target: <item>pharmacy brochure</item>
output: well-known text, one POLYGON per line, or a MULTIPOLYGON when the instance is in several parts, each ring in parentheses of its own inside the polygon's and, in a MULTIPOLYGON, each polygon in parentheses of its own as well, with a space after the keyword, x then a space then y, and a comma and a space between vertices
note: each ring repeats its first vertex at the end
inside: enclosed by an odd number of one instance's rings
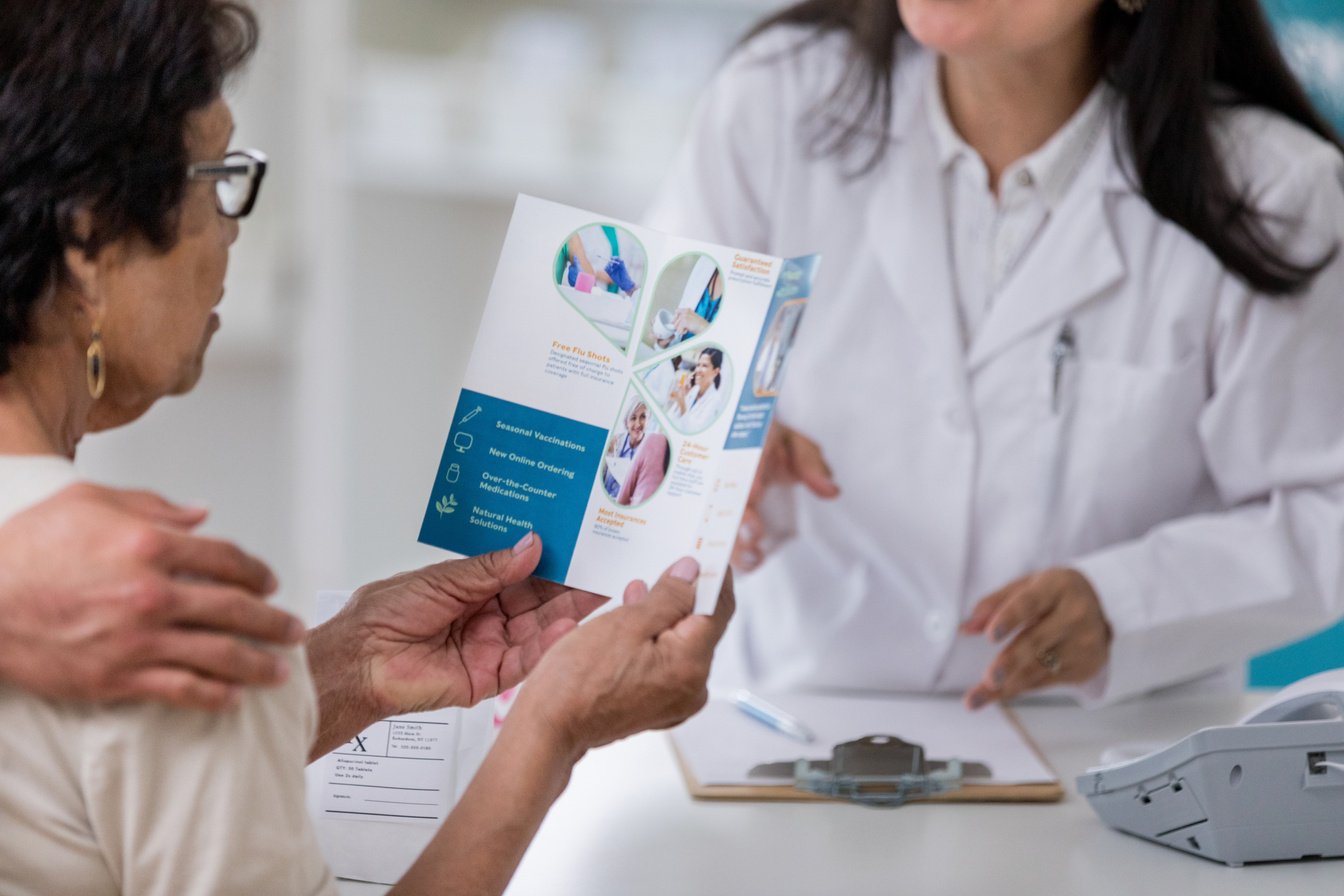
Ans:
POLYGON ((508 547, 533 530, 544 542, 539 577, 617 598, 635 578, 651 582, 678 557, 692 554, 701 565, 696 611, 711 612, 724 577, 794 339, 820 260, 815 256, 787 260, 674 236, 524 195, 517 202, 424 516, 419 541, 468 555, 508 547))

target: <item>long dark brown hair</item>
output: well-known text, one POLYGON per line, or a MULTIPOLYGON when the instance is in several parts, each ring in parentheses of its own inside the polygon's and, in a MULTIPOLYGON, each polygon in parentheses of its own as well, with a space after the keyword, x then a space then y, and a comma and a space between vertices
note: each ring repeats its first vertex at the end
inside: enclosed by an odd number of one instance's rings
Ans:
MULTIPOLYGON (((1212 119, 1219 106, 1251 104, 1275 110, 1344 150, 1344 143, 1314 107, 1285 62, 1257 0, 1151 0, 1140 14, 1130 16, 1106 0, 1095 18, 1095 45, 1101 55, 1104 79, 1123 97, 1124 126, 1119 138, 1127 141, 1140 191, 1158 214, 1178 225, 1208 247, 1221 263, 1258 291, 1274 297, 1299 293, 1334 258, 1338 245, 1324 258, 1308 265, 1293 261, 1268 233, 1264 217, 1235 186, 1215 146, 1212 119)), ((844 117, 826 116, 814 148, 822 154, 847 152, 872 137, 875 122, 885 134, 892 118, 892 78, 899 36, 905 31, 895 0, 805 0, 770 17, 753 28, 750 37, 782 23, 809 26, 816 35, 837 31, 848 33, 851 49, 850 63, 827 103, 858 112, 844 117)), ((885 154, 886 143, 879 140, 856 173, 869 171, 885 154)))

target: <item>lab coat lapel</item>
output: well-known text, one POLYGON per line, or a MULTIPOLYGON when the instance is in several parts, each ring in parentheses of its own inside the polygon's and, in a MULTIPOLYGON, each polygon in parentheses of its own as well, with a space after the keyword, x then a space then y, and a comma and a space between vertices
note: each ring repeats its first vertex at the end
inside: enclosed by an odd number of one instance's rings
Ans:
POLYGON ((1114 158, 1109 131, 1105 131, 1080 173, 1076 183, 1052 214, 1044 229, 994 300, 969 350, 968 368, 972 373, 1014 342, 1046 325, 1067 317, 1071 311, 1103 293, 1122 279, 1126 272, 1110 207, 1120 193, 1132 192, 1114 158))
POLYGON ((947 241, 948 223, 938 166, 931 142, 923 137, 928 128, 907 130, 912 136, 893 146, 885 162, 893 166, 892 176, 874 179, 878 185, 871 196, 865 228, 890 294, 904 309, 908 318, 918 330, 938 368, 948 372, 961 394, 965 392, 965 349, 951 275, 947 241))

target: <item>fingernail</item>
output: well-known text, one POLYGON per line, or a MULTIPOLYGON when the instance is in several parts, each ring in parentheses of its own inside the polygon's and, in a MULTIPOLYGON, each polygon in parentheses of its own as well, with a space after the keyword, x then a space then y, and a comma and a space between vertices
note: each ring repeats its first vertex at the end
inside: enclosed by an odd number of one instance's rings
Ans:
POLYGON ((295 618, 290 621, 288 628, 288 642, 292 644, 297 644, 303 641, 306 636, 306 628, 302 620, 295 618))
POLYGON ((1006 672, 1002 669, 996 669, 992 675, 992 681, 996 687, 1001 687, 1004 683, 1006 679, 1006 672))
POLYGON ((692 557, 687 556, 676 561, 670 569, 669 574, 672 578, 687 582, 693 582, 698 578, 700 569, 698 562, 692 557))
POLYGON ((278 590, 279 583, 274 573, 268 573, 266 582, 264 587, 267 594, 271 594, 278 590))
POLYGON ((242 689, 238 687, 230 687, 228 692, 223 701, 223 709, 228 710, 235 710, 239 708, 241 704, 242 694, 242 689))
POLYGON ((983 707, 987 701, 983 695, 977 693, 970 698, 969 705, 972 710, 977 710, 983 707))
POLYGON ((279 684, 283 683, 289 680, 291 670, 288 662, 282 659, 277 659, 275 663, 274 672, 274 683, 279 684))
POLYGON ((533 532, 529 531, 525 536, 516 543, 512 549, 512 554, 515 556, 524 552, 530 548, 533 543, 535 536, 533 532))
POLYGON ((1000 625, 995 627, 992 632, 992 639, 997 642, 1003 640, 1007 634, 1007 630, 1005 626, 1000 625))

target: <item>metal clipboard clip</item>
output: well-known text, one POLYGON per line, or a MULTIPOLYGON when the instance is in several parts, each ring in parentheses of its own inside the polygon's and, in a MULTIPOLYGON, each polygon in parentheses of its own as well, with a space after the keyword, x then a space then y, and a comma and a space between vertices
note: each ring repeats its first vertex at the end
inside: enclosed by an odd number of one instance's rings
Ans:
MULTIPOLYGON (((926 760, 922 746, 888 735, 870 735, 834 746, 830 761, 800 759, 793 763, 794 787, 821 795, 877 807, 898 807, 911 800, 925 798, 960 788, 963 781, 963 763, 959 760, 926 760)), ((981 763, 967 763, 966 772, 973 776, 989 774, 981 763)))

